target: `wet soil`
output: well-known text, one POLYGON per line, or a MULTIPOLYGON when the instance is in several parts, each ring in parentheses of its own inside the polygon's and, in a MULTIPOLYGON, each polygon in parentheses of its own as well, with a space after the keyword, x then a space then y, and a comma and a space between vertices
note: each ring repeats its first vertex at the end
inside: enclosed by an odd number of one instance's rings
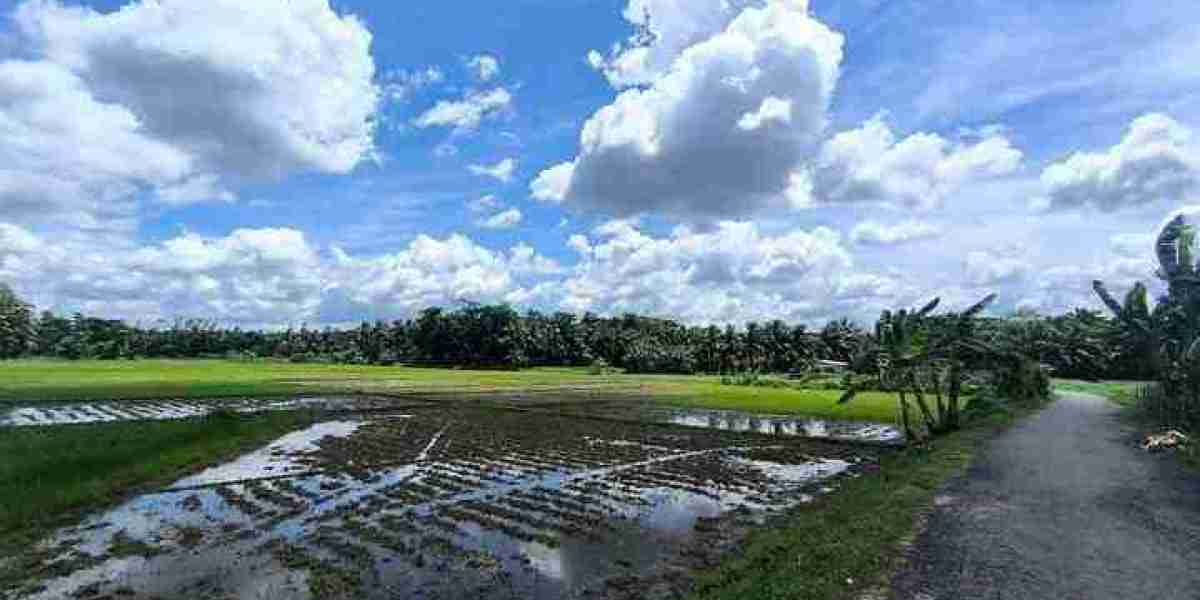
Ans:
POLYGON ((1200 597, 1200 476, 1184 469, 1170 455, 1147 453, 1138 447, 1139 436, 1120 417, 1118 409, 1097 396, 1063 392, 1053 406, 992 440, 982 449, 966 474, 950 481, 940 490, 926 528, 909 551, 909 564, 893 580, 893 599, 922 600, 961 598, 1000 599, 1125 599, 1130 598, 1189 599, 1200 597))
POLYGON ((826 492, 888 450, 880 447, 757 433, 480 408, 453 408, 340 417, 288 435, 259 451, 178 482, 161 492, 144 495, 53 536, 20 558, 20 577, 0 584, 0 598, 462 598, 675 598, 688 593, 690 568, 715 565, 750 529, 762 525, 772 514, 826 492))

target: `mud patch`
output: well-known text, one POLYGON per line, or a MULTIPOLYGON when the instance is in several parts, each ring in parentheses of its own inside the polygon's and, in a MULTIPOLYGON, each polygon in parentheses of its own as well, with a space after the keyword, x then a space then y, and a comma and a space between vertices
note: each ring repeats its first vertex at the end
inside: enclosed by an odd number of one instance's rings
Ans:
POLYGON ((165 491, 143 496, 58 534, 30 552, 41 557, 27 582, 0 595, 15 598, 103 597, 274 598, 362 597, 367 598, 595 598, 675 597, 688 592, 687 568, 711 563, 736 545, 736 540, 775 512, 811 499, 877 459, 880 448, 744 432, 475 409, 453 409, 386 418, 332 421, 286 436, 256 453, 176 483, 165 491), (284 472, 262 470, 263 465, 280 466, 284 472))

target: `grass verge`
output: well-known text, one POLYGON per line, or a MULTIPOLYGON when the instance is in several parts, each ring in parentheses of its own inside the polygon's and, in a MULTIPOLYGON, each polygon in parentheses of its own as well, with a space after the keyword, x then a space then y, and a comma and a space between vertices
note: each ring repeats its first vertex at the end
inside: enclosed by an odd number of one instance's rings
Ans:
MULTIPOLYGON (((1054 380, 1055 389, 1085 392, 1103 396, 1126 409, 1129 418, 1148 428, 1161 431, 1164 427, 1137 410, 1135 391, 1148 382, 1088 382, 1064 380, 1054 380)), ((1173 452, 1183 465, 1192 470, 1200 471, 1200 442, 1194 435, 1192 441, 1173 452)))
POLYGON ((1087 381, 1054 379, 1053 384, 1054 389, 1060 391, 1079 392, 1097 395, 1104 397, 1115 403, 1125 407, 1133 407, 1135 400, 1135 391, 1146 382, 1130 381, 1103 381, 1093 382, 1087 381))
POLYGON ((759 600, 860 598, 865 593, 887 587, 902 558, 901 542, 913 535, 916 515, 931 506, 935 491, 947 479, 965 469, 979 443, 1013 420, 1011 415, 999 414, 981 419, 965 429, 936 439, 928 448, 914 448, 884 456, 879 469, 847 481, 838 492, 788 512, 772 526, 753 531, 738 556, 709 571, 699 574, 693 600, 759 600))
POLYGON ((54 528, 77 520, 81 512, 111 505, 151 487, 163 485, 207 465, 226 460, 265 443, 306 423, 311 417, 305 413, 271 413, 252 417, 222 416, 166 422, 137 422, 45 427, 11 428, 0 433, 0 556, 6 555, 5 548, 35 540, 54 528))

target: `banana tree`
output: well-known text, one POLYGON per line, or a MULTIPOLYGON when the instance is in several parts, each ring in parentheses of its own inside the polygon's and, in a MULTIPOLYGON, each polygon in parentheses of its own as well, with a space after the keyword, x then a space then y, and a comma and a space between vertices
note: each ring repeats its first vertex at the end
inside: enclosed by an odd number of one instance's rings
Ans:
POLYGON ((856 359, 856 364, 874 366, 876 378, 854 384, 847 378, 845 391, 838 403, 847 403, 864 389, 875 388, 896 393, 899 419, 907 439, 919 439, 912 422, 913 405, 919 412, 926 432, 934 434, 959 427, 964 358, 966 354, 981 351, 981 346, 974 342, 974 318, 996 299, 993 293, 961 313, 949 317, 949 326, 933 332, 929 326, 930 315, 941 302, 936 298, 918 310, 883 311, 870 343, 856 359), (928 392, 936 400, 936 409, 931 407, 925 397, 928 392))
POLYGON ((1147 347, 1153 370, 1161 375, 1169 386, 1172 373, 1200 358, 1200 290, 1200 265, 1195 258, 1196 230, 1183 214, 1178 214, 1164 226, 1156 241, 1156 253, 1160 267, 1157 274, 1168 285, 1168 292, 1153 311, 1149 308, 1147 288, 1139 281, 1126 296, 1124 303, 1118 302, 1101 280, 1093 281, 1093 290, 1120 322, 1143 341, 1147 347))

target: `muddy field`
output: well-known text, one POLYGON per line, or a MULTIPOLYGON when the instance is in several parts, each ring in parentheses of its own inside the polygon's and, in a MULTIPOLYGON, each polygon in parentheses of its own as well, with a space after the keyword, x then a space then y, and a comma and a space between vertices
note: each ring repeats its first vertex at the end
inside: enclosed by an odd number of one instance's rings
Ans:
POLYGON ((58 534, 31 551, 27 580, 0 592, 3 598, 547 598, 672 598, 687 593, 689 569, 712 565, 736 549, 738 540, 777 511, 831 491, 841 479, 874 462, 885 448, 785 435, 763 435, 758 428, 704 428, 512 410, 421 408, 400 413, 339 417, 289 435, 259 451, 177 482, 162 492, 145 495, 58 534))

